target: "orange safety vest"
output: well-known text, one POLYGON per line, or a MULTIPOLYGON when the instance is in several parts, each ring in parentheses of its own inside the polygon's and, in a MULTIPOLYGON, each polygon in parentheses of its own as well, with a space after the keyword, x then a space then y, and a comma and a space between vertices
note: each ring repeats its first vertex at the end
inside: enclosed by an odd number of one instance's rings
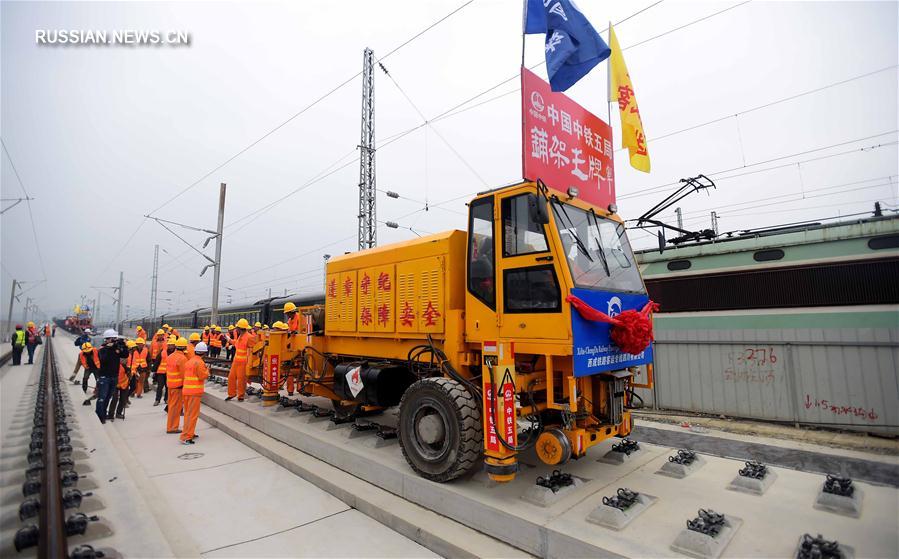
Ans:
POLYGON ((147 340, 146 331, 144 331, 142 327, 138 326, 136 330, 136 337, 143 338, 145 339, 143 340, 147 340))
POLYGON ((79 357, 82 366, 87 370, 94 370, 99 369, 100 365, 98 350, 94 347, 91 351, 93 367, 89 367, 87 360, 87 353, 81 352, 79 357))
POLYGON ((209 331, 204 331, 201 335, 201 341, 202 341, 208 345, 210 342, 210 337, 211 335, 209 331))
POLYGON ((157 370, 157 374, 166 374, 167 368, 167 359, 169 355, 167 348, 165 345, 161 353, 161 358, 159 366, 157 370))
POLYGON ((136 371, 140 369, 146 369, 148 366, 147 359, 149 351, 147 347, 133 349, 129 356, 128 364, 131 371, 136 371))
POLYGON ((292 315, 288 321, 288 330, 292 331, 301 332, 300 314, 301 313, 297 312, 292 315))
POLYGON ((174 335, 176 338, 180 337, 180 335, 177 329, 173 328, 172 328, 170 332, 170 335, 174 335))
POLYGON ((166 346, 166 342, 165 339, 159 340, 154 338, 151 343, 150 348, 150 356, 151 360, 155 360, 158 355, 163 351, 166 346))
POLYGON ((122 389, 127 389, 129 385, 130 378, 126 371, 124 366, 120 362, 118 378, 117 388, 122 389))
POLYGON ((248 348, 255 346, 256 336, 246 331, 245 333, 232 342, 236 349, 233 361, 236 363, 241 362, 245 363, 248 358, 248 348))
POLYGON ((204 383, 208 375, 208 370, 202 358, 195 354, 191 359, 187 361, 184 367, 183 395, 187 396, 196 395, 202 395, 204 392, 204 383))
POLYGON ((191 342, 189 342, 187 347, 185 353, 189 361, 195 354, 195 344, 191 342))
POLYGON ((220 348, 222 347, 222 334, 217 332, 210 335, 210 343, 211 347, 220 348))
POLYGON ((167 377, 166 382, 168 389, 174 389, 181 388, 183 384, 184 366, 187 359, 184 352, 176 350, 166 358, 166 373, 167 377))

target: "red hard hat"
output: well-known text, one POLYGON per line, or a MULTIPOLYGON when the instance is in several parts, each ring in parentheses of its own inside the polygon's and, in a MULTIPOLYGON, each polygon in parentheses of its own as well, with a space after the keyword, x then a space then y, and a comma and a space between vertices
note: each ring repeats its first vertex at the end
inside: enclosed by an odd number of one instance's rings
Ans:
POLYGON ((21 324, 16 324, 15 328, 17 329, 21 329, 23 328, 21 324))

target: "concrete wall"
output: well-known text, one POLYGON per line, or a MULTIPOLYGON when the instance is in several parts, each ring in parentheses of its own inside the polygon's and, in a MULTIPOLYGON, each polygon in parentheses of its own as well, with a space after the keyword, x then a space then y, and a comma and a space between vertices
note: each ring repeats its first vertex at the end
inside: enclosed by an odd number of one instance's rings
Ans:
POLYGON ((655 389, 638 391, 648 407, 825 426, 899 435, 899 332, 898 328, 757 329, 733 330, 701 329, 662 329, 656 331, 655 360, 655 389))

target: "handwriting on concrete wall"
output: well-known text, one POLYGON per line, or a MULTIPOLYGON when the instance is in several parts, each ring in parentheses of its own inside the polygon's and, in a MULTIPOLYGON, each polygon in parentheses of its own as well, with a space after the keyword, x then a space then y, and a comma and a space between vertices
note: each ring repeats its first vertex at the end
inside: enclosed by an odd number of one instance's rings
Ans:
POLYGON ((779 359, 773 347, 748 347, 735 352, 728 353, 728 363, 723 373, 724 381, 769 384, 775 381, 775 369, 779 359))
POLYGON ((867 409, 856 406, 849 406, 832 402, 825 399, 812 398, 810 394, 806 394, 804 404, 806 409, 816 408, 827 411, 839 416, 852 416, 861 418, 870 421, 876 421, 879 417, 874 408, 867 409))

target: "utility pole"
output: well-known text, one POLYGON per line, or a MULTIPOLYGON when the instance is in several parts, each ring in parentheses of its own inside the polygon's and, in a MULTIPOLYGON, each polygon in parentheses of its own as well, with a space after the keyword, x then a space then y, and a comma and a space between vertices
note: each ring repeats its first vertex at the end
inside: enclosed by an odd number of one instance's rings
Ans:
POLYGON ((154 248, 154 254, 153 271, 151 287, 150 309, 151 321, 154 321, 156 317, 157 305, 158 274, 159 245, 157 243, 154 248))
POLYGON ((677 225, 679 229, 683 229, 683 220, 682 211, 680 207, 675 208, 675 209, 677 220, 677 225))
POLYGON ((220 183, 220 193, 216 239, 213 287, 211 315, 211 323, 216 325, 218 312, 221 263, 221 255, 223 236, 223 231, 224 215, 226 192, 226 183, 220 183))
POLYGON ((120 271, 120 278, 118 290, 117 306, 116 315, 116 325, 115 327, 118 332, 121 328, 122 314, 123 294, 124 286, 124 275, 123 271, 120 271))
POLYGON ((22 318, 23 326, 26 322, 27 324, 28 317, 28 313, 30 309, 31 303, 31 299, 30 297, 26 299, 26 304, 23 310, 23 320, 22 318))
POLYGON ((365 48, 363 56, 362 98, 360 157, 359 205, 358 226, 358 246, 359 250, 375 247, 377 243, 375 160, 374 84, 373 51, 369 48, 365 48))
POLYGON ((717 237, 718 234, 718 219, 717 212, 713 211, 711 213, 711 227, 717 237))
POLYGON ((18 283, 16 279, 13 279, 9 305, 8 312, 8 317, 6 327, 4 331, 4 336, 7 337, 12 331, 12 317, 14 301, 16 300, 16 290, 18 286, 18 283))
POLYGON ((100 317, 100 304, 101 300, 102 292, 98 290, 98 294, 96 304, 94 310, 94 318, 96 322, 95 326, 99 327, 100 317))
POLYGON ((327 264, 332 255, 329 254, 323 254, 323 292, 327 293, 327 264))

